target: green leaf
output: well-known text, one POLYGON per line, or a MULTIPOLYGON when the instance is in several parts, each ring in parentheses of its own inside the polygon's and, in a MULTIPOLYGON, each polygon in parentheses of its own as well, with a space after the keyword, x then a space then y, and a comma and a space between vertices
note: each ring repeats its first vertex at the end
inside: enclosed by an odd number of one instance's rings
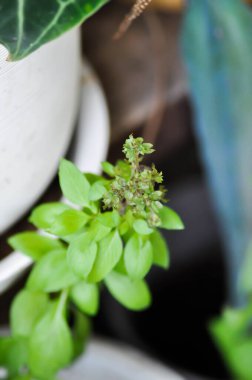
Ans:
POLYGON ((147 222, 146 221, 142 219, 138 219, 133 223, 133 227, 136 232, 141 235, 148 235, 153 233, 153 229, 149 227, 147 222))
POLYGON ((84 282, 82 282, 77 284, 72 288, 71 293, 71 297, 73 301, 82 312, 92 316, 97 314, 99 305, 99 290, 97 285, 95 284, 91 284, 84 282))
POLYGON ((43 315, 45 313, 49 303, 49 300, 47 295, 41 292, 32 292, 25 289, 18 293, 13 302, 11 308, 10 316, 11 324, 11 330, 13 336, 27 336, 27 338, 38 321, 43 315))
POLYGON ((125 247, 125 251, 124 255, 125 265, 127 272, 131 278, 136 279, 140 279, 144 278, 149 271, 151 267, 153 259, 152 246, 149 240, 145 241, 140 235, 134 234, 128 241, 125 247))
POLYGON ((177 213, 170 208, 165 206, 164 206, 160 209, 159 214, 159 216, 161 220, 161 228, 167 229, 170 230, 182 230, 184 229, 184 225, 181 219, 177 213))
POLYGON ((17 60, 26 56, 47 42, 56 38, 75 26, 79 25, 99 9, 102 5, 106 3, 106 0, 70 0, 48 1, 40 1, 35 3, 31 1, 11 1, 5 0, 1 2, 1 17, 3 21, 0 26, 0 43, 6 46, 10 53, 10 60, 17 60))
POLYGON ((117 227, 120 223, 120 219, 121 219, 118 211, 115 210, 107 212, 103 213, 102 213, 97 216, 97 220, 102 224, 112 229, 113 228, 117 227))
POLYGON ((85 279, 88 275, 92 269, 96 258, 97 252, 97 244, 93 240, 92 235, 88 232, 87 232, 72 240, 69 246, 67 253, 67 258, 68 264, 75 274, 85 279))
POLYGON ((122 252, 123 248, 121 239, 119 234, 117 230, 115 230, 99 242, 97 256, 93 268, 88 277, 88 281, 92 282, 96 282, 100 281, 113 269, 120 259, 122 252))
POLYGON ((96 181, 91 187, 89 193, 89 200, 94 201, 100 200, 107 191, 106 187, 104 186, 104 182, 102 181, 96 181))
POLYGON ((71 333, 64 316, 66 301, 66 293, 64 292, 59 299, 48 311, 35 327, 30 337, 28 353, 28 362, 30 370, 34 376, 43 379, 47 379, 55 375, 57 371, 69 364, 73 356, 73 345, 71 333))
POLYGON ((90 185, 88 181, 84 175, 74 164, 67 160, 63 159, 60 164, 59 171, 59 179, 62 192, 65 197, 70 201, 75 204, 83 207, 88 206, 89 200, 89 195, 90 185))
POLYGON ((103 172, 110 176, 110 177, 114 177, 115 175, 115 167, 110 163, 106 161, 104 162, 102 162, 101 167, 102 165, 103 172))
POLYGON ((152 245, 153 255, 153 263, 165 269, 169 268, 169 251, 165 240, 162 236, 158 231, 155 231, 150 237, 150 241, 152 245))
POLYGON ((141 280, 133 280, 126 276, 117 272, 113 271, 105 278, 105 283, 109 290, 116 300, 128 309, 137 311, 142 310, 148 307, 151 303, 151 295, 148 287, 145 281, 141 280))
POLYGON ((33 210, 28 220, 38 228, 42 229, 47 230, 52 226, 55 220, 55 217, 65 211, 71 209, 69 206, 63 203, 59 202, 50 202, 52 203, 47 203, 40 205, 33 210))
POLYGON ((20 369, 24 368, 27 363, 28 358, 27 349, 27 339, 22 337, 0 337, 0 365, 8 370, 8 374, 11 376, 17 375, 20 369))
POLYGON ((85 349, 86 343, 87 343, 91 328, 89 319, 82 313, 75 309, 74 312, 74 319, 72 331, 73 338, 74 352, 74 358, 76 358, 82 354, 85 349))
POLYGON ((100 221, 96 218, 90 225, 89 227, 89 231, 90 235, 95 242, 97 242, 101 240, 108 235, 111 231, 111 227, 105 225, 99 222, 100 221))
POLYGON ((68 265, 66 257, 66 250, 64 249, 51 252, 45 256, 36 264, 31 273, 28 279, 27 286, 30 290, 39 290, 47 292, 55 292, 68 287, 78 282, 79 280, 71 270, 68 265))
POLYGON ((45 255, 51 251, 62 248, 63 244, 58 240, 43 236, 42 236, 35 232, 24 232, 15 235, 8 239, 8 243, 14 250, 19 251, 29 256, 34 260, 39 260, 45 255))
POLYGON ((50 229, 50 232, 55 235, 64 237, 73 234, 77 232, 89 221, 90 217, 86 214, 81 211, 72 209, 71 210, 67 210, 62 213, 61 214, 56 216, 52 226, 50 229))

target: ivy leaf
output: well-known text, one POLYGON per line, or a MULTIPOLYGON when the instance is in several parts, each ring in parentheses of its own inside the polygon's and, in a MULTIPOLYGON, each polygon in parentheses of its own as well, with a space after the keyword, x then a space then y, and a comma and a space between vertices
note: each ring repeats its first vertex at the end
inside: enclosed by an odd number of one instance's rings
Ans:
POLYGON ((106 0, 61 0, 57 1, 43 1, 39 2, 25 1, 1 1, 1 18, 6 21, 0 24, 0 42, 6 46, 10 53, 10 60, 18 60, 26 56, 44 44, 54 39, 75 26, 79 25, 99 9, 102 5, 106 3, 106 0))
POLYGON ((55 375, 58 370, 69 364, 73 356, 73 345, 71 333, 64 316, 65 304, 65 294, 63 293, 59 300, 51 306, 51 307, 41 320, 38 323, 33 330, 29 340, 28 357, 28 361, 29 367, 33 376, 38 378, 47 379, 55 375))
POLYGON ((53 239, 48 237, 42 236, 35 232, 24 232, 15 235, 8 239, 9 245, 15 250, 23 253, 31 257, 34 261, 39 260, 45 255, 49 252, 55 250, 60 249, 64 246, 59 240, 53 239))
POLYGON ((59 179, 62 192, 65 197, 70 201, 75 204, 83 207, 88 206, 89 200, 89 195, 90 185, 88 181, 84 175, 73 163, 65 159, 62 159, 59 169, 59 179))
POLYGON ((151 267, 153 260, 152 246, 149 240, 146 241, 140 236, 136 234, 133 234, 126 244, 124 257, 126 270, 130 277, 134 279, 140 279, 144 278, 149 271, 151 267))
POLYGON ((67 258, 68 264, 74 273, 82 278, 86 278, 92 269, 96 258, 97 252, 97 244, 93 241, 91 233, 85 233, 71 241, 67 253, 67 258))
POLYGON ((13 303, 12 303, 10 315, 12 336, 27 336, 27 338, 38 321, 43 315, 45 313, 49 303, 49 300, 47 295, 41 292, 32 292, 28 290, 24 289, 16 296, 13 303))
POLYGON ((102 165, 103 172, 110 176, 110 177, 114 177, 115 175, 115 167, 110 163, 106 161, 104 162, 102 162, 101 167, 102 165))
POLYGON ((141 235, 148 235, 152 233, 153 233, 153 229, 149 227, 147 222, 146 221, 142 219, 138 219, 133 223, 133 227, 136 232, 141 235))
POLYGON ((93 268, 88 277, 88 281, 93 282, 99 282, 113 269, 120 259, 122 252, 123 248, 121 239, 119 234, 117 230, 115 230, 99 242, 97 256, 93 268))
POLYGON ((145 281, 141 280, 135 280, 131 279, 127 276, 114 271, 105 278, 105 283, 111 293, 117 301, 127 308, 135 311, 142 310, 148 307, 151 303, 151 295, 148 287, 145 281))
POLYGON ((182 230, 184 229, 184 225, 181 219, 177 213, 170 208, 165 206, 164 206, 160 209, 159 214, 159 216, 161 220, 161 228, 167 229, 170 230, 182 230))
POLYGON ((38 228, 49 231, 48 230, 53 224, 56 216, 62 213, 67 210, 68 210, 72 209, 67 205, 63 203, 59 202, 50 202, 52 203, 47 203, 37 206, 32 212, 29 218, 29 221, 38 228))
POLYGON ((28 358, 27 347, 27 339, 23 337, 0 337, 0 365, 8 370, 8 374, 11 376, 17 375, 20 369, 24 368, 27 363, 28 358))
POLYGON ((65 249, 55 251, 51 252, 45 256, 36 264, 31 273, 28 279, 27 285, 28 289, 33 290, 40 290, 46 292, 55 292, 68 287, 80 281, 70 269, 67 262, 65 249))
POLYGON ((95 284, 91 284, 84 282, 83 282, 76 284, 71 290, 71 297, 73 301, 82 312, 92 316, 97 314, 99 305, 99 290, 97 285, 95 284))
POLYGON ((89 200, 94 201, 100 200, 107 191, 106 187, 104 186, 104 182, 102 181, 96 181, 91 187, 89 193, 89 200))
POLYGON ((150 241, 152 245, 153 255, 153 263, 165 269, 169 268, 169 251, 165 240, 162 236, 158 231, 154 231, 154 232, 150 237, 150 241))
POLYGON ((97 220, 102 224, 112 229, 113 228, 117 227, 120 223, 120 215, 118 211, 115 210, 107 212, 103 213, 102 213, 97 216, 97 220))

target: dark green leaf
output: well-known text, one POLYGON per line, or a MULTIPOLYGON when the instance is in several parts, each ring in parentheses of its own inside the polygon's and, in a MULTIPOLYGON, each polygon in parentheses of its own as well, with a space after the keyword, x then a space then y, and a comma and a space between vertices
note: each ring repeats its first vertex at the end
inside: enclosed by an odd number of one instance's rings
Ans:
POLYGON ((181 219, 177 213, 170 208, 165 206, 164 206, 160 209, 159 214, 161 221, 161 228, 167 229, 170 230, 180 230, 184 229, 184 225, 181 219))
POLYGON ((151 303, 151 295, 148 287, 144 280, 133 280, 126 276, 122 274, 118 273, 114 271, 109 274, 105 279, 105 283, 108 288, 110 292, 115 298, 119 302, 128 309, 133 310, 142 310, 148 307, 151 303))
POLYGON ((64 292, 60 298, 48 311, 35 327, 30 337, 28 353, 28 361, 32 374, 36 377, 43 379, 47 379, 54 375, 60 369, 69 364, 73 356, 73 345, 71 333, 64 316, 66 299, 66 295, 64 292))
POLYGON ((46 230, 50 229, 50 228, 54 222, 56 216, 67 210, 71 209, 69 206, 63 203, 57 202, 51 202, 53 203, 48 203, 40 205, 33 210, 29 219, 29 221, 35 225, 38 228, 46 230))
POLYGON ((136 234, 132 234, 134 235, 130 238, 125 247, 125 252, 124 256, 125 264, 126 269, 130 277, 134 279, 140 279, 144 278, 149 271, 151 267, 153 261, 153 257, 152 248, 150 241, 146 241, 140 236, 136 234))
POLYGON ((49 300, 47 295, 41 292, 32 292, 28 290, 22 290, 15 298, 13 303, 12 303, 10 316, 11 322, 11 328, 13 336, 27 336, 27 338, 38 321, 43 315, 45 313, 49 303, 49 300))
POLYGON ((165 240, 162 236, 158 231, 155 231, 150 237, 150 241, 152 245, 153 255, 153 263, 163 268, 167 269, 169 266, 169 253, 167 245, 165 240))
POLYGON ((97 252, 97 244, 93 240, 92 235, 88 232, 86 232, 71 241, 67 253, 67 258, 68 264, 75 274, 83 278, 86 278, 92 269, 96 258, 97 252))
POLYGON ((79 25, 101 7, 107 1, 103 0, 78 0, 42 1, 35 2, 31 1, 17 1, 1 0, 1 19, 3 20, 0 25, 0 42, 6 46, 10 53, 10 58, 15 60, 21 59, 35 50, 45 43, 54 39, 75 26, 79 25))
POLYGON ((99 242, 97 256, 93 268, 88 277, 89 282, 96 282, 100 281, 113 269, 120 259, 122 252, 123 247, 121 239, 119 235, 118 231, 114 231, 104 238, 99 242))
POLYGON ((95 284, 91 284, 84 282, 82 282, 77 284, 72 288, 71 293, 71 297, 73 301, 78 307, 82 312, 92 316, 97 314, 99 305, 99 290, 97 285, 95 284))
POLYGON ((59 171, 59 179, 62 192, 65 197, 73 203, 83 207, 88 205, 89 201, 89 195, 90 185, 88 181, 85 177, 75 165, 69 161, 63 159, 60 164, 59 171))
POLYGON ((79 278, 75 276, 75 275, 70 269, 67 262, 65 249, 55 251, 51 252, 45 256, 36 264, 31 273, 28 279, 27 287, 32 290, 39 290, 47 292, 55 292, 68 287, 78 282, 79 278))
POLYGON ((147 222, 146 221, 142 219, 138 219, 133 223, 133 227, 136 232, 141 235, 148 235, 152 233, 153 233, 153 229, 149 227, 147 222))
POLYGON ((60 249, 64 246, 60 241, 48 237, 42 236, 35 232, 24 232, 15 235, 8 239, 8 242, 12 248, 25 254, 29 256, 35 260, 40 260, 44 255, 53 250, 60 249))

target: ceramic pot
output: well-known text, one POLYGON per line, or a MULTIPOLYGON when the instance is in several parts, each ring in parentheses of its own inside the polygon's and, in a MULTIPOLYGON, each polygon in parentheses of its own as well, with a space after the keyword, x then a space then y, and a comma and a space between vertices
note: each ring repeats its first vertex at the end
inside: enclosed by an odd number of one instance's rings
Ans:
POLYGON ((79 29, 74 29, 61 37, 47 44, 23 60, 16 62, 7 62, 8 51, 0 44, 0 181, 0 233, 5 230, 22 216, 41 195, 51 181, 57 170, 59 160, 65 152, 69 144, 77 115, 79 99, 81 61, 80 48, 80 38, 79 29))

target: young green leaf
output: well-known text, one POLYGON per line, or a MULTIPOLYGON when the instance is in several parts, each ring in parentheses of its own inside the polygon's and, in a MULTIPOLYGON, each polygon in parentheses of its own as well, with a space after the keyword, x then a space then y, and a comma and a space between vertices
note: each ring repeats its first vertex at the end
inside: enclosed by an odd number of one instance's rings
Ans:
POLYGON ((136 232, 141 235, 149 235, 153 233, 153 229, 149 227, 147 222, 146 221, 142 219, 138 219, 133 223, 133 227, 136 232))
POLYGON ((159 216, 161 220, 161 228, 167 229, 170 230, 180 230, 184 229, 184 225, 181 219, 177 213, 170 208, 165 206, 164 206, 160 209, 159 214, 159 216))
POLYGON ((103 213, 102 213, 97 216, 97 220, 102 224, 112 229, 118 226, 120 222, 120 216, 118 211, 115 210, 107 212, 103 213))
POLYGON ((23 337, 0 337, 0 367, 7 368, 9 376, 14 376, 18 375, 19 370, 26 367, 27 362, 28 358, 27 347, 27 339, 23 337))
POLYGON ((11 322, 11 330, 13 336, 27 336, 27 338, 38 321, 43 315, 46 311, 49 304, 49 299, 47 295, 41 292, 32 292, 28 290, 24 289, 15 297, 14 301, 11 306, 10 318, 11 322))
POLYGON ((120 259, 122 252, 123 248, 121 239, 119 234, 117 230, 115 230, 108 235, 99 242, 97 256, 93 268, 88 277, 89 282, 99 282, 113 269, 120 259))
POLYGON ((31 257, 34 261, 39 260, 45 255, 51 251, 63 248, 63 244, 58 240, 43 236, 42 236, 35 232, 22 232, 24 233, 19 233, 11 237, 8 241, 9 245, 14 249, 23 253, 31 257))
POLYGON ((97 285, 95 284, 90 284, 85 282, 81 282, 72 287, 71 294, 70 293, 71 298, 73 301, 82 312, 92 316, 97 314, 99 305, 99 290, 97 285))
POLYGON ((54 202, 50 203, 47 203, 37 206, 32 212, 28 220, 38 228, 43 229, 48 231, 53 224, 56 216, 63 213, 63 212, 67 210, 71 210, 70 206, 60 202, 54 202))
POLYGON ((60 214, 55 217, 52 227, 50 228, 50 232, 55 235, 63 237, 66 236, 73 234, 77 232, 89 221, 90 217, 82 211, 71 209, 72 210, 67 210, 60 214))
POLYGON ((114 271, 105 278, 105 283, 109 290, 116 300, 128 309, 137 311, 142 310, 148 307, 151 303, 151 295, 148 287, 144 280, 132 280, 127 276, 114 271))
POLYGON ((107 190, 105 186, 103 181, 96 181, 91 187, 89 193, 89 200, 94 201, 96 201, 102 199, 103 195, 105 194, 107 190))
POLYGON ((169 253, 167 245, 165 240, 162 236, 158 231, 155 231, 150 237, 150 241, 152 245, 153 255, 153 263, 165 269, 169 268, 169 253))
POLYGON ((65 197, 70 201, 75 204, 83 207, 88 205, 89 201, 89 195, 90 185, 88 181, 84 175, 74 164, 67 160, 63 159, 60 164, 59 171, 59 178, 61 189, 65 197))
POLYGON ((69 364, 73 356, 73 345, 71 333, 64 316, 66 297, 64 292, 59 300, 53 305, 38 323, 33 330, 29 340, 28 357, 28 361, 29 367, 33 376, 43 379, 48 379, 56 374, 58 370, 69 364))
POLYGON ((67 258, 68 264, 74 273, 82 278, 86 278, 92 269, 96 258, 97 252, 97 244, 93 241, 93 237, 91 233, 87 232, 82 234, 76 238, 71 241, 67 253, 67 258))
POLYGON ((115 175, 115 167, 110 163, 106 161, 104 162, 102 162, 101 167, 102 165, 103 172, 110 176, 110 177, 114 177, 115 175))
POLYGON ((89 231, 90 235, 95 242, 98 242, 108 235, 111 231, 111 227, 107 226, 103 224, 96 218, 90 225, 89 227, 89 231))
POLYGON ((140 279, 144 278, 149 271, 151 267, 153 259, 152 247, 150 241, 146 241, 140 236, 135 233, 131 237, 126 244, 125 249, 124 257, 125 265, 127 272, 131 278, 136 279, 140 279))
POLYGON ((62 249, 51 252, 45 256, 36 264, 31 273, 28 279, 27 285, 28 289, 33 290, 39 290, 47 292, 55 292, 68 287, 78 282, 79 278, 72 272, 68 265, 66 257, 66 249, 62 249))

